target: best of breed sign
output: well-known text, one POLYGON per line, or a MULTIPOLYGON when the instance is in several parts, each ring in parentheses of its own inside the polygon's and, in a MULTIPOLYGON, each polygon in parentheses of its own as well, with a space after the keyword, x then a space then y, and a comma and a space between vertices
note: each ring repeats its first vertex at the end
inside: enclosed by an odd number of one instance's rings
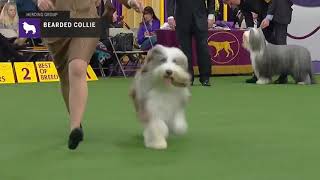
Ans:
POLYGON ((9 62, 5 63, 0 63, 0 84, 8 84, 15 83, 14 73, 13 71, 12 64, 9 62))
MULTIPOLYGON (((58 75, 57 70, 53 62, 51 61, 43 61, 39 62, 16 62, 13 64, 9 62, 0 63, 0 84, 5 84, 24 83, 48 82, 56 82, 60 81, 60 79, 58 75)), ((96 81, 99 79, 98 78, 93 69, 89 64, 87 68, 86 79, 88 81, 96 81)))
POLYGON ((57 70, 53 62, 36 62, 36 66, 38 74, 39 80, 41 82, 55 82, 59 81, 59 77, 57 71, 57 70))

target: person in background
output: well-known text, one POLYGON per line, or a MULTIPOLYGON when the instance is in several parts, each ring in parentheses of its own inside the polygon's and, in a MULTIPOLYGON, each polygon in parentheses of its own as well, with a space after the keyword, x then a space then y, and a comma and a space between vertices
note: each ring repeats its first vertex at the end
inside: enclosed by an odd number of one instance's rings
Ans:
POLYGON ((215 20, 215 0, 167 0, 168 22, 172 29, 176 29, 177 39, 180 43, 182 51, 185 53, 188 58, 189 70, 190 74, 192 77, 191 84, 193 84, 194 76, 192 57, 192 37, 194 36, 196 41, 197 59, 199 68, 200 78, 199 80, 202 86, 211 86, 210 82, 211 70, 212 65, 211 62, 207 40, 208 38, 208 29, 213 27, 215 20))
POLYGON ((17 9, 15 3, 9 2, 5 4, 1 12, 0 17, 0 28, 5 29, 11 29, 18 33, 18 18, 17 9))
POLYGON ((160 21, 155 14, 153 8, 149 6, 148 6, 144 8, 143 15, 143 19, 140 25, 138 32, 138 43, 140 46, 142 50, 147 50, 157 43, 157 38, 155 32, 156 30, 160 29, 160 21))
MULTIPOLYGON (((268 13, 265 19, 262 21, 261 26, 263 29, 269 27, 271 22, 272 22, 273 26, 274 44, 279 45, 286 45, 287 43, 287 34, 288 26, 291 22, 292 14, 293 9, 292 8, 293 3, 289 0, 265 0, 268 1, 270 5, 269 6, 268 13)), ((276 84, 286 84, 288 81, 287 74, 281 74, 278 80, 275 81, 276 84)))
POLYGON ((115 11, 112 16, 112 23, 109 24, 110 28, 123 28, 123 24, 122 20, 123 22, 123 17, 120 16, 119 18, 119 16, 117 12, 118 11, 115 11))
MULTIPOLYGON (((223 0, 224 3, 227 4, 232 7, 237 7, 241 11, 245 18, 246 24, 249 27, 254 27, 254 22, 253 13, 257 14, 258 23, 258 27, 259 27, 262 21, 266 18, 269 6, 269 4, 263 0, 223 0)), ((272 34, 272 30, 273 26, 271 25, 267 28, 263 29, 264 34, 268 42, 272 43, 274 42, 272 34)))
POLYGON ((16 50, 20 48, 19 47, 11 42, 10 41, 7 37, 3 36, 0 32, 0 62, 9 62, 7 61, 15 62, 20 61, 24 61, 28 58, 25 57, 16 50))
POLYGON ((30 11, 34 12, 37 11, 37 7, 35 3, 34 4, 34 0, 16 0, 17 9, 19 17, 22 16, 23 16, 24 13, 30 11))

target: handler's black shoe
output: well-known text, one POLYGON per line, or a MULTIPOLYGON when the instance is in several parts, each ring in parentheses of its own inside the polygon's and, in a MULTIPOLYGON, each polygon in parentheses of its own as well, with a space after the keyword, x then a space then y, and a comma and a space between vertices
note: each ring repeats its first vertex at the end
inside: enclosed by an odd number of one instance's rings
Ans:
POLYGON ((203 80, 205 81, 200 81, 202 86, 209 87, 212 85, 210 84, 209 80, 203 80))
POLYGON ((286 77, 281 77, 280 75, 279 79, 278 79, 273 83, 278 84, 287 84, 288 82, 288 78, 286 77))
POLYGON ((246 83, 256 83, 257 79, 257 77, 255 75, 251 78, 246 80, 246 83))
POLYGON ((69 136, 68 147, 70 150, 74 150, 78 147, 79 143, 83 140, 83 132, 82 128, 76 128, 72 130, 69 136))

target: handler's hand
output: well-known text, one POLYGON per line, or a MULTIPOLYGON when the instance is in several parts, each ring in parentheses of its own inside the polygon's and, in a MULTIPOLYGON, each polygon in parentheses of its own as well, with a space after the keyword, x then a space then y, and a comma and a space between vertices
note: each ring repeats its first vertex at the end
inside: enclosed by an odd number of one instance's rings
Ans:
POLYGON ((142 13, 144 8, 142 2, 139 0, 128 0, 128 5, 136 11, 136 12, 141 13, 142 13))
POLYGON ((38 0, 38 3, 37 4, 40 10, 42 11, 53 10, 55 8, 54 5, 51 0, 38 0))

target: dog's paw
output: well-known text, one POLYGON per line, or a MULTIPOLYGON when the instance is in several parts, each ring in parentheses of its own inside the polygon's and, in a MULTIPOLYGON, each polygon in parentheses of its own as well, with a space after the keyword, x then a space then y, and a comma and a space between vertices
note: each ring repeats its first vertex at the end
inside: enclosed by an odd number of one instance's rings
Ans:
POLYGON ((299 82, 296 84, 301 85, 307 85, 309 83, 305 82, 299 82))
POLYGON ((186 122, 184 121, 186 120, 181 120, 179 121, 175 121, 173 124, 172 130, 173 134, 180 136, 184 135, 186 134, 188 130, 188 126, 186 122))
POLYGON ((266 84, 270 84, 271 82, 271 80, 269 79, 263 79, 261 78, 257 80, 256 84, 262 85, 266 84))
POLYGON ((162 140, 147 142, 145 142, 145 146, 148 148, 158 150, 162 150, 167 149, 167 143, 165 139, 162 139, 162 140))

